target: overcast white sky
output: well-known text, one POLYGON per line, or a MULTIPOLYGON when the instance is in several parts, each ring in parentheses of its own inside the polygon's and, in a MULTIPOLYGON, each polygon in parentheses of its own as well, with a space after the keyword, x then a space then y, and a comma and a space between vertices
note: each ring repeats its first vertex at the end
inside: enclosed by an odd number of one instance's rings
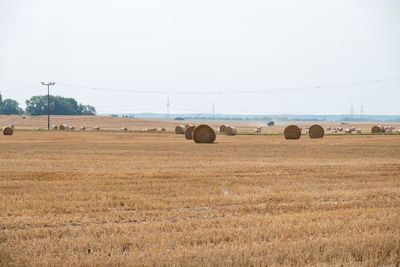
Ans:
POLYGON ((211 112, 213 102, 217 113, 270 114, 287 113, 340 114, 349 112, 353 104, 355 113, 359 113, 361 102, 364 106, 364 114, 400 114, 400 80, 358 85, 339 86, 334 88, 298 90, 279 90, 281 89, 373 80, 400 77, 400 0, 273 0, 224 1, 220 0, 143 0, 137 1, 63 0, 0 0, 0 91, 4 97, 16 99, 23 107, 26 99, 34 95, 47 93, 46 88, 40 85, 40 81, 56 81, 56 85, 51 88, 52 94, 75 98, 81 103, 94 105, 100 113, 165 112, 168 95, 171 103, 171 113, 211 112), (69 85, 97 87, 118 90, 114 92, 74 87, 69 85), (134 90, 157 91, 156 95, 125 92, 134 90), (274 89, 269 93, 255 93, 250 91, 274 89), (196 94, 180 94, 176 92, 196 92, 196 94))

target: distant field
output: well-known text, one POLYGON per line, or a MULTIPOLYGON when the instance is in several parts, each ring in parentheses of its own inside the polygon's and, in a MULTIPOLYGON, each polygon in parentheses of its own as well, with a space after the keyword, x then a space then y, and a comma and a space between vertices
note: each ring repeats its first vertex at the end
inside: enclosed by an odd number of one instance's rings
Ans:
MULTIPOLYGON (((89 130, 96 126, 104 130, 119 130, 124 127, 131 131, 139 131, 148 128, 165 128, 170 132, 174 131, 175 127, 180 124, 195 124, 206 123, 211 125, 216 129, 222 124, 226 124, 234 126, 242 133, 252 133, 256 127, 262 127, 262 133, 283 133, 284 128, 288 125, 292 123, 303 127, 303 133, 305 133, 305 128, 310 126, 316 123, 325 126, 340 126, 344 128, 355 127, 361 129, 365 133, 370 132, 373 125, 379 124, 377 123, 363 123, 357 122, 341 125, 337 122, 277 122, 277 126, 268 127, 267 122, 259 121, 234 121, 190 120, 181 121, 167 120, 136 119, 132 118, 122 118, 99 116, 51 116, 51 125, 56 125, 65 124, 69 126, 73 126, 77 129, 84 125, 89 130)), ((47 116, 0 116, 0 128, 11 124, 15 125, 16 129, 47 129, 47 116)), ((400 129, 400 124, 389 123, 383 125, 396 127, 396 129, 400 129)))
MULTIPOLYGON (((12 136, 0 136, 0 265, 62 265, 66 266, 77 265, 189 265, 193 266, 270 265, 399 265, 400 255, 400 136, 330 136, 316 140, 303 137, 297 141, 287 141, 281 136, 217 136, 217 144, 196 144, 180 135, 98 132, 30 132, 18 131, 12 136)), ((134 120, 128 127, 145 127, 143 122, 134 120)), ((87 125, 101 124, 88 118, 87 125)), ((118 123, 130 120, 113 120, 115 130, 118 123)), ((20 128, 30 128, 30 124, 21 124, 20 128)), ((113 126, 104 122, 104 128, 113 126)), ((39 122, 35 122, 34 127, 40 127, 39 122)), ((154 122, 153 127, 164 122, 154 122)))

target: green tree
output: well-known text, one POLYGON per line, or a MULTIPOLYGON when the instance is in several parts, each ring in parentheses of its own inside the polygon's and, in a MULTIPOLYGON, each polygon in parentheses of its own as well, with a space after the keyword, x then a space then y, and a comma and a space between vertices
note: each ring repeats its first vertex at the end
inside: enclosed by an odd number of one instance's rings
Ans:
POLYGON ((18 102, 14 100, 10 99, 6 99, 3 101, 1 101, 1 114, 8 115, 20 115, 24 112, 23 111, 19 106, 18 102))
MULTIPOLYGON (((81 104, 78 104, 76 100, 72 98, 66 98, 59 96, 50 96, 50 113, 54 115, 95 115, 96 111, 94 107, 90 106, 85 106, 81 104)), ((43 115, 47 114, 47 96, 34 96, 26 101, 26 110, 28 114, 33 115, 43 115)))

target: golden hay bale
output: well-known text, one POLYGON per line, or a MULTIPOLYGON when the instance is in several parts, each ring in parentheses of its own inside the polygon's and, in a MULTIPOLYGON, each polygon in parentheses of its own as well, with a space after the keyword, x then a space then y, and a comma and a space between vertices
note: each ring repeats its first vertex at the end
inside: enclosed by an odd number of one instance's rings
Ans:
POLYGON ((343 128, 342 127, 339 127, 338 126, 337 131, 342 132, 343 130, 343 128))
POLYGON ((236 133, 237 131, 235 127, 231 126, 227 126, 226 128, 225 126, 224 133, 227 135, 232 135, 230 136, 236 135, 236 133))
POLYGON ((224 132, 226 127, 228 126, 226 125, 221 125, 219 128, 219 130, 222 134, 224 132))
POLYGON ((200 124, 202 125, 199 125, 194 128, 192 136, 194 141, 197 143, 214 143, 216 139, 216 133, 213 128, 208 125, 204 124, 200 124))
POLYGON ((56 125, 52 125, 52 129, 54 130, 58 130, 58 126, 56 125))
POLYGON ((86 129, 86 127, 85 126, 81 126, 80 129, 81 131, 85 131, 86 129))
POLYGON ((93 130, 98 131, 100 130, 100 127, 96 126, 93 128, 93 130))
POLYGON ((258 128, 254 129, 254 132, 259 133, 261 132, 262 128, 260 127, 256 127, 258 128))
POLYGON ((329 125, 327 128, 328 131, 332 129, 331 128, 329 125))
POLYGON ((345 134, 351 134, 352 132, 352 130, 348 128, 345 129, 345 134))
POLYGON ((121 131, 127 131, 129 130, 125 127, 123 127, 122 126, 121 131))
POLYGON ((69 130, 74 131, 75 129, 75 127, 74 126, 71 126, 70 125, 69 130))
POLYGON ((380 125, 376 125, 372 127, 371 132, 372 133, 384 133, 384 127, 380 125))
POLYGON ((309 129, 309 137, 312 138, 320 138, 324 137, 324 128, 322 126, 315 124, 316 125, 312 125, 309 129))
POLYGON ((186 129, 186 126, 184 125, 178 125, 177 127, 176 125, 175 132, 177 134, 184 134, 186 129))
POLYGON ((3 135, 13 135, 13 131, 14 132, 12 128, 10 127, 6 127, 2 129, 3 133, 3 135))
POLYGON ((295 140, 300 138, 301 136, 301 132, 300 128, 296 125, 290 125, 285 128, 284 133, 285 138, 289 140, 295 140))
POLYGON ((61 130, 65 130, 65 126, 63 125, 59 125, 58 129, 61 130))
POLYGON ((185 138, 189 140, 192 140, 193 138, 193 133, 195 127, 197 127, 192 125, 190 126, 187 128, 186 127, 185 134, 185 138))
POLYGON ((158 128, 158 131, 163 132, 167 131, 166 130, 165 128, 158 128))

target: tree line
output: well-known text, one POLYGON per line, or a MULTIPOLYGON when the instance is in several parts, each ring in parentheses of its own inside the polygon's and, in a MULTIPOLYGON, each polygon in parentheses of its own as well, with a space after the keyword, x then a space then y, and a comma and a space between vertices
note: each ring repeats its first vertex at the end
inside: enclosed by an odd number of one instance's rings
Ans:
MULTIPOLYGON (((48 112, 48 101, 47 96, 32 96, 30 99, 26 100, 26 109, 24 110, 19 107, 19 103, 12 99, 3 99, 0 92, 0 114, 7 115, 20 115, 24 114, 31 115, 46 115, 48 112)), ((96 110, 94 106, 88 105, 79 104, 74 98, 67 98, 59 96, 54 96, 50 95, 50 113, 53 115, 96 115, 96 110)))

